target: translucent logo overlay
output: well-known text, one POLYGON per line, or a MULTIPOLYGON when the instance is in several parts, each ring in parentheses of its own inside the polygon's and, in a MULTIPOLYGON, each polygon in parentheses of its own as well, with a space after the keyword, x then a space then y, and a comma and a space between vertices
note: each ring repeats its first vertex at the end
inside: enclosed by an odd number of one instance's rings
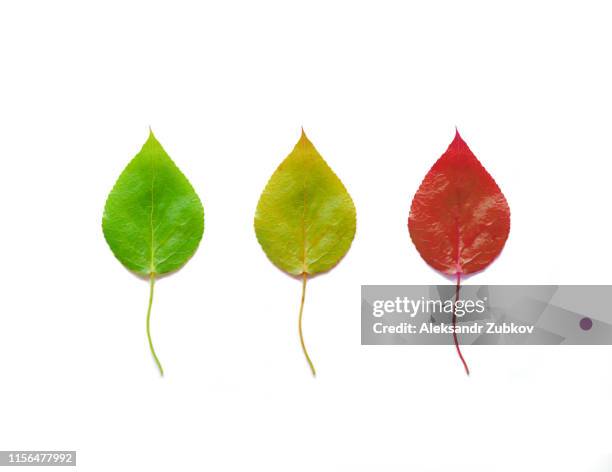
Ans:
POLYGON ((440 345, 453 344, 453 332, 457 333, 460 343, 468 345, 612 345, 612 286, 556 286, 552 285, 522 286, 517 285, 461 286, 458 296, 454 285, 442 285, 428 286, 422 285, 400 286, 366 285, 361 287, 361 341, 363 345, 440 345), (453 313, 457 320, 453 324, 453 313))

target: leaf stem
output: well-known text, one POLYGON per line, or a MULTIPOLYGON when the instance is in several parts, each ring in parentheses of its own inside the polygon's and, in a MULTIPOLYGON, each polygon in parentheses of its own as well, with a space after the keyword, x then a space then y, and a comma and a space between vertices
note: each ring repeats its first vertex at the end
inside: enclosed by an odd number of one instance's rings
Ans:
POLYGON ((470 372, 467 364, 462 354, 458 340, 456 329, 457 318, 456 311, 456 306, 459 299, 461 273, 457 271, 457 281, 456 288, 455 303, 453 306, 452 320, 453 330, 453 337, 455 346, 459 357, 463 365, 467 375, 469 376, 470 372))
POLYGON ((151 272, 150 277, 150 290, 149 301, 146 320, 146 328, 148 341, 151 352, 159 370, 162 378, 164 374, 163 369, 159 360, 155 352, 151 338, 150 331, 150 318, 153 299, 154 294, 155 278, 155 274, 151 272))
POLYGON ((300 307, 298 324, 300 341, 302 349, 311 370, 313 377, 316 377, 316 371, 314 366, 307 351, 304 341, 302 329, 302 320, 306 289, 307 279, 307 273, 303 272, 302 294, 300 307))

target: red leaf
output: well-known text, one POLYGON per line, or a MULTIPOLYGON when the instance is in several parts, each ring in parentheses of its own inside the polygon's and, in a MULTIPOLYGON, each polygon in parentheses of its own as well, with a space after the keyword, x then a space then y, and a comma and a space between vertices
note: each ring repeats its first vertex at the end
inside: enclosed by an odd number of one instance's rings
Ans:
POLYGON ((500 253, 507 239, 510 228, 510 211, 506 199, 494 180, 470 150, 457 131, 454 139, 446 151, 433 166, 423 180, 412 202, 408 225, 411 238, 423 259, 431 266, 437 270, 447 274, 468 274, 485 269, 500 253))
MULTIPOLYGON (((510 211, 506 199, 494 180, 477 159, 457 131, 454 140, 426 175, 413 200, 408 223, 411 238, 424 260, 435 269, 445 273, 457 276, 455 306, 459 299, 461 275, 483 270, 499 255, 507 239, 510 228, 510 211)), ((468 376, 469 368, 461 352, 456 332, 453 329, 453 338, 458 354, 468 376)), ((457 317, 453 308, 452 323, 456 327, 457 317)))

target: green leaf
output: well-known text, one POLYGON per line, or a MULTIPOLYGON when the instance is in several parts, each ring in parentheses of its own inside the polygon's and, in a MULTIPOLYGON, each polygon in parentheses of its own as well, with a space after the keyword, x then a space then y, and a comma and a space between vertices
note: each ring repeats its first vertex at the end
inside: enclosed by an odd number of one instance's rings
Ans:
POLYGON ((190 183, 170 158, 151 131, 147 141, 121 174, 110 193, 105 206, 102 225, 105 238, 117 259, 128 269, 150 279, 150 301, 147 316, 147 332, 152 353, 163 376, 163 371, 155 354, 150 338, 149 323, 154 284, 156 276, 174 271, 182 267, 195 252, 203 235, 204 225, 204 214, 201 202, 190 183))
POLYGON ((302 301, 299 318, 300 338, 304 352, 314 375, 315 371, 304 345, 301 330, 301 321, 307 276, 330 270, 349 250, 356 231, 356 211, 352 200, 344 186, 302 131, 301 137, 293 150, 272 175, 260 198, 255 215, 255 230, 259 243, 270 260, 283 271, 302 278, 302 301))
POLYGON ((136 273, 147 276, 151 274, 160 275, 176 270, 183 266, 196 250, 202 237, 204 226, 203 208, 200 199, 187 179, 174 163, 151 132, 147 141, 121 174, 109 195, 104 209, 103 224, 104 235, 112 251, 122 264, 136 273))

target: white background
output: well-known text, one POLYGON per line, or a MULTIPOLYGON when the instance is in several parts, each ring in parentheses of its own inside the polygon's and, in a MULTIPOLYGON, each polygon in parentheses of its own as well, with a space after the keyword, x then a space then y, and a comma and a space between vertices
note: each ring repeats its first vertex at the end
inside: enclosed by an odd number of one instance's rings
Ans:
POLYGON ((610 284, 612 80, 610 2, 362 2, 354 1, 94 2, 4 1, 0 7, 0 190, 2 266, 0 292, 0 449, 77 449, 80 471, 456 471, 611 471, 612 349, 605 347, 464 347, 473 375, 467 379, 452 347, 360 346, 360 284, 441 284, 445 279, 422 262, 406 231, 409 204, 423 176, 452 140, 455 126, 504 191, 512 212, 512 231, 502 256, 471 282, 482 284, 610 284), (312 379, 296 337, 300 283, 274 268, 257 244, 252 227, 255 206, 267 179, 297 141, 302 124, 316 147, 345 183, 358 209, 358 231, 350 252, 334 270, 310 282, 304 317, 305 336, 320 375, 312 379), (104 201, 118 175, 146 140, 149 126, 198 191, 206 210, 206 229, 200 249, 183 270, 158 282, 152 317, 152 334, 167 375, 160 379, 145 340, 146 283, 126 271, 107 248, 100 227, 104 201))

